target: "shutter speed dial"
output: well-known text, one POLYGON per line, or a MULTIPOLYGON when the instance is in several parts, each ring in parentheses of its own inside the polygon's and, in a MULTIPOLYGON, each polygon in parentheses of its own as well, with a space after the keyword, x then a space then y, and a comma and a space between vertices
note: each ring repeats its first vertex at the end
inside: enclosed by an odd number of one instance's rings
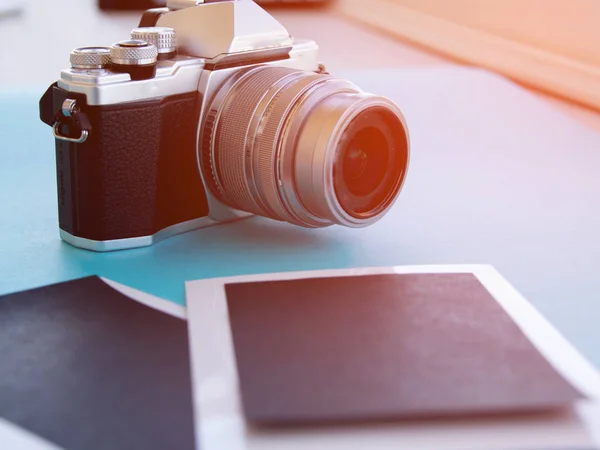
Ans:
POLYGON ((154 45, 157 49, 159 59, 172 56, 177 50, 176 34, 174 28, 162 27, 140 27, 131 31, 131 39, 144 41, 154 45))
POLYGON ((112 64, 134 66, 156 64, 158 52, 156 46, 141 40, 126 40, 113 45, 110 49, 110 59, 112 64))
POLYGON ((140 40, 126 40, 115 44, 110 47, 110 53, 111 69, 117 72, 128 73, 132 80, 140 80, 154 77, 156 70, 158 51, 156 46, 147 42, 140 40))

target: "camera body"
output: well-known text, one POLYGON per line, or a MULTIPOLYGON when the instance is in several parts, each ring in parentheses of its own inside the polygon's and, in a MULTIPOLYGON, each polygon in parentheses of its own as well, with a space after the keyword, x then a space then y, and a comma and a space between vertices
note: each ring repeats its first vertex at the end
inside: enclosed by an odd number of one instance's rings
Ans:
MULTIPOLYGON (((298 163, 298 151, 289 150, 290 157, 283 157, 284 145, 298 145, 299 131, 288 139, 291 129, 306 126, 305 119, 281 121, 292 114, 302 118, 316 107, 306 100, 311 91, 337 86, 344 92, 361 93, 360 89, 349 82, 328 76, 318 61, 318 47, 314 41, 293 39, 282 25, 251 0, 215 1, 171 0, 166 7, 146 11, 130 39, 109 47, 77 48, 71 55, 72 67, 63 71, 58 81, 50 86, 40 101, 40 118, 54 129, 56 156, 60 238, 74 246, 95 251, 108 251, 147 246, 172 235, 257 214, 310 227, 327 226, 336 223, 356 227, 368 225, 380 217, 359 218, 341 217, 337 221, 328 200, 310 196, 314 186, 300 187, 296 180, 313 178, 307 171, 324 170, 298 163)), ((407 130, 401 114, 390 101, 381 104, 399 117, 399 123, 407 130)), ((408 134, 401 158, 405 167, 408 156, 408 134)), ((322 188, 332 190, 331 180, 322 188)))

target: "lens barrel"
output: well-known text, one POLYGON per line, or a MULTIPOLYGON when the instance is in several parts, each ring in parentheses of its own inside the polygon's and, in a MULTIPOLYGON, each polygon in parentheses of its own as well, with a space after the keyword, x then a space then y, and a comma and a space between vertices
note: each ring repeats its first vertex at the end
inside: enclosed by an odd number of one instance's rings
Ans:
POLYGON ((213 194, 224 203, 233 208, 306 227, 321 227, 337 224, 352 227, 364 227, 377 221, 388 211, 398 196, 406 175, 409 157, 409 137, 404 117, 396 105, 388 99, 363 92, 351 82, 327 75, 280 67, 258 66, 239 72, 224 83, 211 102, 202 125, 199 154, 203 176, 213 194))

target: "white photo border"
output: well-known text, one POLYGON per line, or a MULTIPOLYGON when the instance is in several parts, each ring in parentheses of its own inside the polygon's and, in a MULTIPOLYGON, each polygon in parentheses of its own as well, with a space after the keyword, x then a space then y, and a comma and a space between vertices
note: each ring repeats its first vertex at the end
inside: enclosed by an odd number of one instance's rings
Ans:
MULTIPOLYGON (((204 450, 254 450, 260 447, 249 443, 252 438, 261 441, 260 449, 288 448, 290 441, 276 434, 263 441, 246 426, 241 401, 233 341, 230 330, 225 285, 236 283, 331 277, 391 274, 444 273, 472 273, 506 311, 537 349, 562 376, 590 400, 584 401, 586 409, 600 401, 600 373, 491 265, 422 265, 319 270, 235 276, 186 281, 186 294, 196 423, 197 445, 204 450)), ((546 429, 554 431, 548 441, 530 442, 530 449, 564 445, 590 445, 594 443, 591 433, 599 431, 586 428, 581 418, 559 419, 552 423, 532 424, 526 429, 518 422, 505 421, 503 429, 493 424, 483 424, 478 436, 491 438, 490 431, 512 436, 505 442, 498 440, 494 442, 476 441, 480 449, 489 448, 522 448, 523 443, 516 438, 519 434, 527 441, 532 439, 532 435, 543 436, 546 429)), ((335 433, 329 436, 321 430, 317 433, 330 450, 362 448, 357 429, 345 430, 353 440, 339 439, 340 435, 335 433)), ((377 438, 384 437, 387 441, 377 442, 377 449, 395 448, 397 436, 387 427, 380 428, 377 438)), ((305 440, 297 442, 289 448, 296 450, 311 448, 311 438, 306 439, 306 432, 300 432, 305 440)), ((411 435, 411 444, 426 448, 425 442, 411 435)), ((453 447, 446 435, 443 448, 464 448, 461 446, 453 447)), ((454 426, 445 430, 446 434, 456 433, 454 426)), ((375 435, 371 435, 365 442, 371 442, 375 435)), ((464 437, 459 432, 456 439, 464 437)))

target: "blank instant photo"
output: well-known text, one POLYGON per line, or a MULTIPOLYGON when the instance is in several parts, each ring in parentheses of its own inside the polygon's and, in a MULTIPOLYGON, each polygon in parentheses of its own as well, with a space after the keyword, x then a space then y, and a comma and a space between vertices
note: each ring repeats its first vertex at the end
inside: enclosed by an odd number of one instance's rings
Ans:
POLYGON ((92 276, 0 297, 0 450, 93 450, 172 449, 196 449, 187 327, 185 308, 167 301, 102 278, 92 276))
POLYGON ((422 266, 285 273, 200 280, 186 284, 197 428, 202 449, 342 449, 451 448, 506 449, 593 448, 600 386, 599 374, 490 266, 422 266))

